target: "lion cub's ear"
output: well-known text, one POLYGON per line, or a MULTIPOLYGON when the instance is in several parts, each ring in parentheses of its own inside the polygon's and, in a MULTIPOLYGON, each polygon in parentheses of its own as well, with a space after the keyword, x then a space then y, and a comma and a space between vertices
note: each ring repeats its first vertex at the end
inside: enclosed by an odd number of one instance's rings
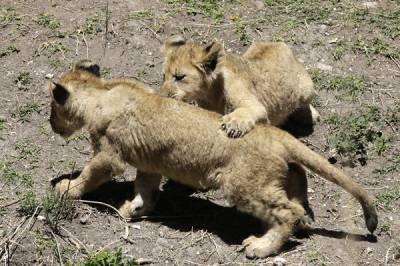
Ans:
POLYGON ((100 77, 100 69, 99 65, 94 62, 93 61, 88 59, 83 59, 85 60, 81 60, 73 66, 73 71, 80 70, 86 71, 96 76, 96 77, 100 77))
POLYGON ((57 83, 53 82, 49 82, 49 90, 51 95, 54 100, 54 101, 60 105, 64 105, 70 96, 70 92, 63 86, 57 83))
POLYGON ((225 51, 223 45, 219 42, 214 42, 204 48, 203 52, 204 54, 200 61, 200 66, 206 73, 210 73, 214 71, 217 65, 219 58, 225 54, 225 51))
POLYGON ((161 51, 165 56, 169 54, 170 52, 178 47, 183 45, 187 43, 186 42, 182 35, 174 35, 165 40, 165 41, 161 47, 161 51))

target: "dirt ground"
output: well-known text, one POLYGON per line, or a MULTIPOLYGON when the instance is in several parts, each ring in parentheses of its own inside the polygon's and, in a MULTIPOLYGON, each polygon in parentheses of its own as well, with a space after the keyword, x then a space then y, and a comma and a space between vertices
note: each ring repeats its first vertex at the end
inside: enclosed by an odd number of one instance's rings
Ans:
MULTIPOLYGON (((199 1, 191 0, 149 0, 105 1, 53 1, 35 0, 17 1, 1 0, 0 6, 0 258, 3 265, 74 265, 91 257, 120 249, 125 258, 134 258, 143 264, 162 265, 271 265, 280 261, 289 265, 400 265, 400 148, 399 144, 400 112, 400 1, 376 1, 252 0, 199 1), (255 40, 285 41, 292 47, 299 60, 304 63, 312 74, 319 94, 315 103, 323 118, 312 134, 301 138, 310 148, 322 154, 350 174, 374 196, 379 215, 379 225, 375 237, 368 236, 359 204, 340 188, 309 173, 309 195, 316 217, 313 230, 307 235, 293 237, 279 256, 257 260, 248 260, 241 251, 241 241, 250 234, 260 230, 259 222, 226 205, 219 191, 196 192, 166 181, 154 215, 142 220, 126 223, 110 208, 96 203, 61 201, 51 195, 51 179, 81 169, 91 152, 86 132, 77 134, 67 142, 52 132, 49 123, 49 97, 46 85, 49 79, 57 78, 78 59, 90 58, 100 63, 103 77, 131 77, 158 88, 162 79, 162 56, 158 48, 165 38, 178 32, 189 40, 206 44, 215 39, 223 41, 228 51, 242 53, 255 40)), ((133 169, 99 192, 87 196, 85 200, 105 202, 114 205, 132 190, 135 173, 133 169)))

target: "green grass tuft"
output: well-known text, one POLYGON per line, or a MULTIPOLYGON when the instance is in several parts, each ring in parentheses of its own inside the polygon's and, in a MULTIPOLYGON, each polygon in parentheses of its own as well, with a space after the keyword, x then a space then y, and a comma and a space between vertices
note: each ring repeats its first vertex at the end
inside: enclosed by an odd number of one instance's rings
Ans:
POLYGON ((39 113, 40 111, 39 105, 36 103, 26 103, 17 107, 17 109, 13 112, 12 117, 16 117, 17 118, 19 122, 29 122, 30 120, 31 115, 34 113, 39 113))
POLYGON ((14 45, 10 45, 5 48, 0 50, 0 58, 7 56, 8 56, 14 53, 18 53, 20 50, 14 45))
POLYGON ((52 30, 54 30, 60 28, 61 24, 61 22, 57 20, 54 16, 47 13, 40 13, 38 17, 33 20, 37 23, 37 24, 48 28, 52 30))
POLYGON ((393 210, 393 206, 398 206, 397 202, 398 203, 400 199, 400 185, 396 185, 388 189, 383 192, 377 194, 374 202, 376 206, 379 206, 387 210, 393 210))
MULTIPOLYGON (((358 158, 364 161, 367 159, 367 148, 372 145, 377 145, 385 137, 381 131, 377 129, 376 123, 380 120, 381 115, 377 107, 368 107, 356 112, 345 115, 334 114, 330 116, 325 120, 328 124, 329 128, 326 138, 329 146, 336 149, 339 154, 347 155, 353 160, 358 158)), ((378 153, 384 152, 387 148, 387 146, 384 147, 378 146, 380 149, 376 148, 378 153)))
POLYGON ((136 261, 135 259, 131 259, 126 257, 123 255, 121 250, 120 249, 114 252, 107 251, 103 251, 91 256, 87 259, 84 261, 77 264, 67 264, 70 266, 74 265, 83 266, 134 266, 139 265, 136 261))
POLYGON ((365 92, 367 88, 367 84, 365 76, 349 75, 343 76, 330 74, 319 70, 314 70, 310 72, 315 85, 315 89, 318 91, 322 90, 331 91, 332 90, 340 94, 334 94, 340 99, 344 97, 353 100, 360 96, 365 92))

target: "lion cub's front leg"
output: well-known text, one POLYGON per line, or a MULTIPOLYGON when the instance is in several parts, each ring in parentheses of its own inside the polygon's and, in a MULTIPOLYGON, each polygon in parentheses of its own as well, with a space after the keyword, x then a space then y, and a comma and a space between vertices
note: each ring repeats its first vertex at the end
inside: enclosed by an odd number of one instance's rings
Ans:
POLYGON ((61 194, 65 194, 70 198, 77 199, 82 197, 86 193, 93 191, 101 185, 110 180, 113 176, 118 175, 123 173, 125 168, 125 164, 116 156, 102 151, 95 155, 92 159, 84 168, 79 176, 75 179, 64 179, 58 182, 55 186, 55 191, 61 194))
POLYGON ((242 137, 247 133, 254 128, 255 124, 260 121, 270 124, 267 111, 265 107, 257 98, 250 89, 253 85, 246 79, 237 79, 238 73, 234 73, 227 69, 223 71, 225 85, 224 86, 226 100, 226 104, 234 109, 232 112, 223 116, 221 128, 226 132, 229 137, 234 138, 242 137))
POLYGON ((125 217, 138 217, 146 215, 150 213, 154 209, 157 199, 159 189, 159 185, 161 180, 161 176, 157 174, 151 174, 142 172, 138 170, 137 175, 135 181, 135 196, 132 201, 128 200, 121 206, 119 210, 121 214, 125 217))
POLYGON ((251 107, 240 107, 236 109, 232 112, 222 117, 222 123, 221 128, 226 132, 229 137, 234 138, 242 137, 251 130, 252 130, 257 122, 262 120, 266 123, 270 123, 268 118, 267 113, 264 107, 257 103, 253 103, 255 104, 251 107))

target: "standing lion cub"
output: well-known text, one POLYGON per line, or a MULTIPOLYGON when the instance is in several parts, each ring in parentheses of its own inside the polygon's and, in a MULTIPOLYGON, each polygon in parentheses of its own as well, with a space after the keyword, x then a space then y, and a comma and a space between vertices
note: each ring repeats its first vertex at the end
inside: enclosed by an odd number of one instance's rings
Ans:
POLYGON ((221 130, 217 129, 221 118, 219 114, 189 105, 185 103, 157 95, 150 88, 139 82, 131 80, 105 80, 97 77, 99 66, 91 67, 87 61, 65 74, 57 83, 50 83, 51 105, 50 123, 55 132, 66 138, 84 126, 89 132, 94 152, 93 157, 75 180, 63 179, 54 188, 61 193, 68 193, 69 197, 78 198, 110 180, 113 176, 122 174, 128 164, 137 168, 138 172, 135 182, 135 198, 131 201, 126 201, 119 211, 126 216, 142 215, 150 211, 154 206, 161 175, 170 177, 176 181, 195 188, 221 188, 229 201, 241 211, 255 216, 269 226, 269 230, 260 237, 251 236, 243 241, 246 255, 251 258, 268 256, 277 253, 302 221, 308 206, 307 197, 307 184, 304 166, 342 187, 356 198, 362 206, 368 231, 373 232, 377 226, 377 214, 366 191, 352 179, 289 134, 277 128, 266 125, 258 125, 243 138, 235 139, 227 138, 221 130))
POLYGON ((181 36, 174 36, 166 40, 161 50, 165 54, 164 79, 160 92, 163 95, 187 102, 194 102, 203 108, 225 114, 222 118, 222 127, 229 137, 241 137, 253 128, 256 123, 260 121, 280 127, 294 111, 299 114, 298 119, 305 123, 314 122, 319 119, 319 114, 310 104, 315 94, 312 81, 304 66, 297 61, 291 50, 286 44, 279 42, 256 42, 241 56, 225 52, 222 45, 216 42, 204 48, 195 44, 187 44, 181 36))

